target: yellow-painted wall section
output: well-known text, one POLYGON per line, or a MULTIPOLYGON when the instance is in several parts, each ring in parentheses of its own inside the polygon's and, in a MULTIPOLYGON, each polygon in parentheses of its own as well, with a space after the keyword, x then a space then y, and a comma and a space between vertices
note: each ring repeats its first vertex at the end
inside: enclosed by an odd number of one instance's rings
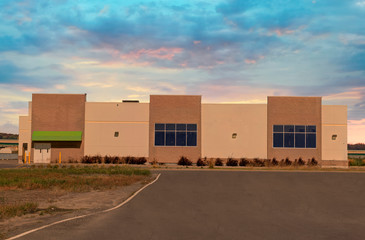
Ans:
POLYGON ((202 157, 214 157, 226 158, 230 157, 239 158, 243 157, 250 158, 267 158, 267 104, 202 104, 202 157), (236 137, 231 137, 236 133, 236 137))
POLYGON ((148 157, 149 111, 149 103, 86 103, 85 142, 85 155, 93 155, 97 154, 104 155, 131 156, 142 157, 148 157))
POLYGON ((347 155, 347 106, 339 105, 322 105, 322 160, 338 160, 347 161, 348 156, 347 155))

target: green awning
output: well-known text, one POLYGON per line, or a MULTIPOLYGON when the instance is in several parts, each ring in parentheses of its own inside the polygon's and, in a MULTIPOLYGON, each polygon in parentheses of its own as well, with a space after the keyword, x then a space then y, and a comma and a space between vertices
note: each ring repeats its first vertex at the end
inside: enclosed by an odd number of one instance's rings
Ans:
POLYGON ((32 141, 82 141, 82 131, 34 131, 32 135, 32 141))

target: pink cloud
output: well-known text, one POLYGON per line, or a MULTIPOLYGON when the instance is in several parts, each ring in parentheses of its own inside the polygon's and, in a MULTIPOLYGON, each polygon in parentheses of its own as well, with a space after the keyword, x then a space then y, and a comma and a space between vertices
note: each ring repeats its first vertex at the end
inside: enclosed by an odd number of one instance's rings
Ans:
POLYGON ((277 29, 273 31, 279 36, 291 34, 295 32, 294 30, 277 29))
POLYGON ((246 64, 256 64, 256 60, 250 59, 246 59, 244 60, 246 64))
POLYGON ((175 55, 182 52, 182 48, 168 48, 162 47, 158 49, 141 49, 137 51, 131 52, 127 54, 121 55, 121 58, 124 59, 138 59, 142 57, 142 56, 146 56, 159 59, 165 59, 172 60, 175 55))
POLYGON ((21 91, 26 92, 33 92, 31 93, 35 92, 39 92, 43 91, 43 89, 34 87, 20 87, 21 91))
POLYGON ((200 44, 202 42, 200 41, 195 40, 197 41, 193 41, 194 45, 200 44))

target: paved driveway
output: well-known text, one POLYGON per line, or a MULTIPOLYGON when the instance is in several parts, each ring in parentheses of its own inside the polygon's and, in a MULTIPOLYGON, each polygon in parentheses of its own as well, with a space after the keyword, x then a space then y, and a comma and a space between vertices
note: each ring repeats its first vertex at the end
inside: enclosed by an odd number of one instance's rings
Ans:
POLYGON ((158 240, 183 239, 230 239, 364 239, 365 233, 365 173, 297 172, 195 171, 163 171, 159 180, 139 194, 133 200, 117 210, 53 226, 26 236, 22 239, 152 239, 158 240))

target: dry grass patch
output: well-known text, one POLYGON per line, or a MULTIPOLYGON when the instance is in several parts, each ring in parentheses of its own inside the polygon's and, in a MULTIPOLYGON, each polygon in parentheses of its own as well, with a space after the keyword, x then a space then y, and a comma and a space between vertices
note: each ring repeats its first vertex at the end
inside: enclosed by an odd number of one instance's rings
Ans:
POLYGON ((110 189, 119 186, 125 186, 142 180, 150 175, 150 171, 146 169, 139 169, 121 166, 103 167, 97 167, 93 166, 60 168, 56 165, 45 168, 34 168, 8 169, 0 170, 0 191, 20 189, 32 190, 37 189, 54 189, 56 188, 69 191, 84 191, 110 189))
MULTIPOLYGON (((42 215, 65 214, 75 210, 84 210, 90 208, 106 207, 113 203, 114 199, 118 198, 123 189, 134 189, 148 182, 152 179, 149 169, 135 168, 128 166, 85 166, 75 165, 67 166, 49 165, 47 166, 32 166, 27 168, 11 169, 0 169, 0 239, 5 238, 9 231, 16 228, 14 225, 15 217, 30 214, 35 219, 42 217, 48 217, 42 215), (114 191, 119 193, 115 196, 114 191), (104 202, 104 197, 107 202, 104 202)), ((18 228, 23 223, 30 222, 29 218, 23 217, 16 220, 18 228)))

